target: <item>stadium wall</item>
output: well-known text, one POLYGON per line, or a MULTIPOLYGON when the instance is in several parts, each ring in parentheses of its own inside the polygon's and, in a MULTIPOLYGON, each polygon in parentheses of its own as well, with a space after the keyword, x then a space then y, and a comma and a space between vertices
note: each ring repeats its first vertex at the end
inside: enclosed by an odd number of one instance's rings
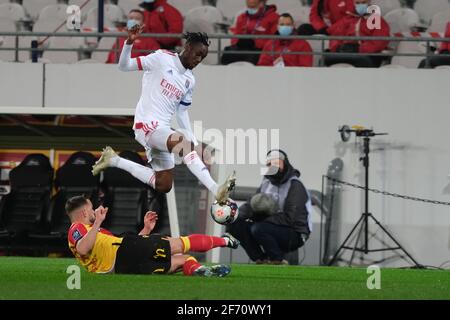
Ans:
MULTIPOLYGON (((191 121, 202 121, 202 128, 216 128, 224 134, 226 129, 279 129, 280 145, 289 155, 293 164, 302 171, 302 179, 308 188, 321 190, 321 177, 326 171, 329 161, 340 156, 345 162, 343 180, 363 184, 363 168, 360 162, 360 144, 356 144, 354 137, 347 143, 340 142, 338 127, 344 124, 372 127, 378 132, 389 132, 388 136, 373 138, 370 168, 371 187, 408 195, 446 201, 450 201, 450 127, 450 70, 375 69, 375 70, 346 68, 290 69, 239 67, 202 66, 195 70, 197 82, 191 114, 191 121)), ((140 73, 121 73, 112 65, 51 65, 0 63, 0 113, 131 114, 140 92, 140 73)), ((450 258, 450 207, 416 202, 370 194, 370 209, 397 237, 422 264, 436 265, 450 258)), ((342 187, 342 201, 343 237, 359 216, 363 205, 363 193, 348 187, 342 187)), ((260 181, 260 164, 234 165, 225 166, 226 171, 236 168, 240 186, 257 186, 260 181)), ((198 124, 196 130, 198 138, 202 139, 198 124)), ((390 265, 406 264, 397 261, 390 265)), ((252 145, 246 150, 255 150, 252 145)))

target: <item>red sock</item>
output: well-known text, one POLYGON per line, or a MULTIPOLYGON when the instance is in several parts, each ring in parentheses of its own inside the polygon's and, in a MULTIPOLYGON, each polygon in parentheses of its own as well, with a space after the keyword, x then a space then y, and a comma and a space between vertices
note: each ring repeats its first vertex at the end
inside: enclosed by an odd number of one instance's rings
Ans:
POLYGON ((226 240, 223 238, 206 235, 200 234, 194 234, 187 237, 181 237, 184 247, 184 252, 192 251, 195 252, 205 252, 217 247, 226 247, 226 240))
POLYGON ((190 276, 195 270, 201 266, 201 264, 197 262, 197 260, 193 257, 192 256, 187 258, 183 266, 183 271, 184 275, 190 276))

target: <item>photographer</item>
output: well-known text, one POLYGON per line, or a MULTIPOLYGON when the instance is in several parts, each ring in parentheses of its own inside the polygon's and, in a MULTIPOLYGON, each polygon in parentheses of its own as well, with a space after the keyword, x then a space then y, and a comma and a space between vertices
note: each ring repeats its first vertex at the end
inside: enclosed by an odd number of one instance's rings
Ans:
POLYGON ((250 258, 257 263, 289 264, 284 258, 284 254, 303 246, 308 238, 311 231, 310 219, 311 207, 310 198, 306 189, 299 178, 300 172, 290 164, 286 153, 281 150, 271 150, 267 155, 267 161, 268 171, 256 193, 251 199, 239 208, 239 217, 236 222, 228 226, 228 231, 239 240, 250 258))

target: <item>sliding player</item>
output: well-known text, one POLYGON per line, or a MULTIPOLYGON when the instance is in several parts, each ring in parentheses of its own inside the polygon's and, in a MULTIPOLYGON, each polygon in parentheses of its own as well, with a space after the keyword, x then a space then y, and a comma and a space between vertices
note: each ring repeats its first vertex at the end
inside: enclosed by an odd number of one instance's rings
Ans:
POLYGON ((111 232, 100 227, 109 209, 101 206, 94 211, 90 200, 82 196, 77 196, 69 199, 66 203, 66 211, 69 216, 71 224, 68 234, 68 242, 70 250, 79 261, 89 272, 102 273, 145 274, 168 274, 183 271, 184 275, 213 276, 223 277, 230 273, 231 269, 225 265, 217 265, 210 267, 199 264, 195 258, 185 254, 189 252, 204 252, 217 247, 227 247, 236 249, 240 242, 228 234, 218 237, 196 234, 179 238, 165 237, 151 233, 157 221, 157 214, 149 211, 144 218, 144 227, 138 235, 127 235, 123 237, 114 236, 111 232))

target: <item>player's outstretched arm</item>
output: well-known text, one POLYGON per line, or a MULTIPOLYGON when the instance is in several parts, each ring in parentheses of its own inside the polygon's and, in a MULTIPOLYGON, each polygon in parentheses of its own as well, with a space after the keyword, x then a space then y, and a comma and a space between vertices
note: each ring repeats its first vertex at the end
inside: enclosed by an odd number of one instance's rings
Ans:
POLYGON ((95 210, 95 215, 96 219, 91 228, 84 237, 80 239, 77 243, 76 248, 77 253, 81 255, 85 255, 89 253, 95 245, 96 237, 102 223, 105 219, 108 208, 103 208, 105 207, 101 206, 95 210))
POLYGON ((138 64, 136 59, 131 59, 132 46, 134 42, 138 37, 143 30, 144 26, 137 25, 132 28, 128 30, 128 37, 123 47, 118 64, 119 70, 124 71, 135 71, 139 70, 138 64))

